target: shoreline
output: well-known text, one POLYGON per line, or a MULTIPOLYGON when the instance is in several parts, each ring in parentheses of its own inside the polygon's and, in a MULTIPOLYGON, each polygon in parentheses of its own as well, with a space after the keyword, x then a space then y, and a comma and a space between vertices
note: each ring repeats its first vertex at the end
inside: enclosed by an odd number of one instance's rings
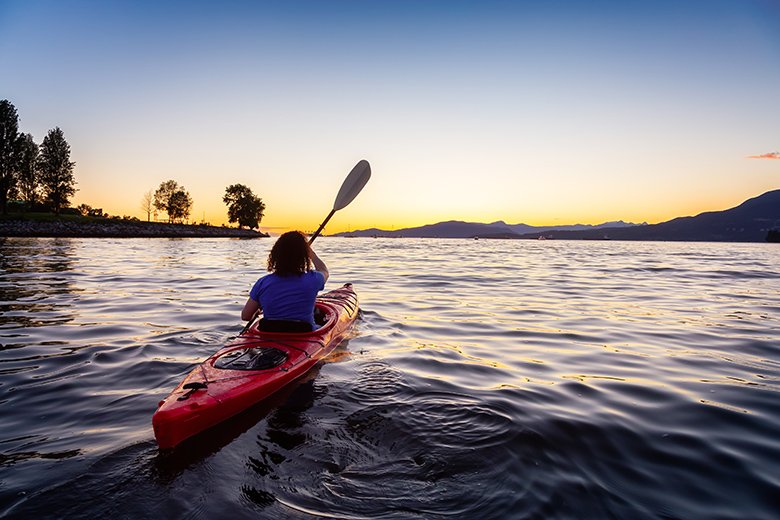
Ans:
POLYGON ((247 229, 232 228, 217 226, 159 223, 155 222, 142 222, 105 219, 105 221, 96 221, 82 222, 70 220, 0 220, 0 237, 41 237, 96 238, 268 238, 268 234, 247 229))

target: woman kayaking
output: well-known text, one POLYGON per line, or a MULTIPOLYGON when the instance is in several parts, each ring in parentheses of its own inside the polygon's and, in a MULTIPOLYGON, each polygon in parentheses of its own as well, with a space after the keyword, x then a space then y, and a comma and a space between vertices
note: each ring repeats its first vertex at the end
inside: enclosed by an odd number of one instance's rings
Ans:
POLYGON ((251 320, 259 311, 264 313, 259 326, 260 330, 278 332, 309 332, 317 328, 314 318, 315 299, 329 277, 327 266, 310 247, 303 233, 294 230, 279 236, 268 257, 267 268, 271 273, 258 279, 250 291, 249 297, 240 315, 243 320, 251 320))

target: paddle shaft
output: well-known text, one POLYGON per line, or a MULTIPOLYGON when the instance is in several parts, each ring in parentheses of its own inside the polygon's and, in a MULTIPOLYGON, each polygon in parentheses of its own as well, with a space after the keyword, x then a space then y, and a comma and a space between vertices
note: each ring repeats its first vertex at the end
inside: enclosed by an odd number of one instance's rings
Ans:
POLYGON ((309 240, 309 245, 311 245, 317 237, 322 231, 328 222, 336 212, 336 209, 333 209, 321 224, 317 230, 311 237, 309 240))

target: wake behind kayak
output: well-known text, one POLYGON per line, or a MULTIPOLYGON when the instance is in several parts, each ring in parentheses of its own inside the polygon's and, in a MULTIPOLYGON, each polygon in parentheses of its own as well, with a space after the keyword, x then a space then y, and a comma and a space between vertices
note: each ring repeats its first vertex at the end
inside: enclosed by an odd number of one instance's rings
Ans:
POLYGON ((172 392, 160 402, 152 420, 155 437, 160 449, 173 448, 184 440, 222 422, 259 402, 305 374, 320 360, 330 354, 346 336, 358 315, 358 299, 350 283, 340 288, 320 295, 314 305, 323 318, 325 323, 316 331, 300 333, 258 331, 259 316, 236 338, 192 370, 172 392))

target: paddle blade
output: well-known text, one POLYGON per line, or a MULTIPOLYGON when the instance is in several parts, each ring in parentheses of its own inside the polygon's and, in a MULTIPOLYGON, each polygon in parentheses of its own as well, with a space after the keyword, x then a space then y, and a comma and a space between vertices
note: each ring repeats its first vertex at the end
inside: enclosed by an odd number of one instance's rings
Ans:
POLYGON ((360 160, 351 171, 345 180, 340 189, 334 202, 333 211, 337 211, 349 205, 361 191, 370 178, 371 174, 371 169, 369 163, 365 160, 360 160))

